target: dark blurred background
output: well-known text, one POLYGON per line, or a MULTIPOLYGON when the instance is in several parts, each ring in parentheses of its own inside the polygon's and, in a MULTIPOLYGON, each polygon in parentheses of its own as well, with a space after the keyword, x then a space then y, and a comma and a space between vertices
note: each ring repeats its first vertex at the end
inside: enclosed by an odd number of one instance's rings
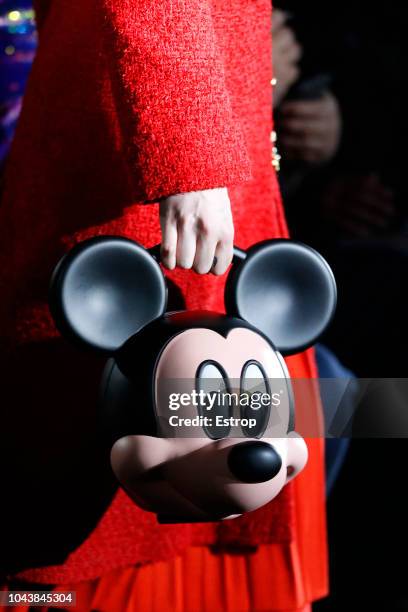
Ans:
MULTIPOLYGON (((277 0, 273 23, 277 147, 281 158, 280 181, 292 237, 312 245, 324 254, 334 269, 339 289, 339 309, 318 353, 320 372, 352 372, 356 377, 393 379, 377 401, 355 415, 351 443, 336 441, 327 447, 330 493, 328 500, 331 596, 314 605, 315 612, 330 610, 380 610, 386 612, 408 610, 404 554, 408 546, 408 497, 403 483, 408 441, 403 439, 381 439, 382 418, 392 409, 406 411, 406 394, 402 379, 406 377, 407 311, 406 288, 408 243, 407 155, 408 127, 408 72, 406 65, 408 38, 404 4, 392 0, 386 3, 277 0)), ((5 161, 20 110, 24 87, 36 47, 34 16, 29 0, 0 0, 0 169, 5 161)))
POLYGON ((30 0, 0 0, 0 172, 3 166, 14 132, 21 106, 25 86, 34 56, 37 43, 33 9, 30 0))
MULTIPOLYGON (((296 1, 277 1, 274 17, 275 106, 277 141, 281 162, 280 180, 292 236, 312 245, 323 253, 333 267, 339 290, 339 304, 335 319, 323 342, 336 358, 358 377, 392 378, 376 401, 355 414, 351 441, 344 464, 328 498, 331 596, 315 605, 315 610, 408 610, 404 554, 408 544, 408 501, 404 481, 408 441, 401 439, 381 439, 384 419, 391 410, 407 412, 405 383, 394 379, 406 377, 407 313, 407 259, 408 249, 407 200, 408 74, 406 63, 408 42, 404 3, 296 1)), ((398 438, 398 427, 392 434, 398 438)))

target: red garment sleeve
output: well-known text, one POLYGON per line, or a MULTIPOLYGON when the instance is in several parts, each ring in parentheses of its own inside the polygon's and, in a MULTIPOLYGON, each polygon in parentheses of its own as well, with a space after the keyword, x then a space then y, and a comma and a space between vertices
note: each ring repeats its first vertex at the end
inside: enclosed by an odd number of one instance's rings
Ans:
POLYGON ((217 43, 210 3, 203 0, 99 0, 102 10, 107 54, 112 77, 115 101, 137 193, 142 201, 153 201, 171 194, 226 186, 251 179, 251 168, 240 127, 232 111, 228 90, 226 86, 222 52, 217 43))

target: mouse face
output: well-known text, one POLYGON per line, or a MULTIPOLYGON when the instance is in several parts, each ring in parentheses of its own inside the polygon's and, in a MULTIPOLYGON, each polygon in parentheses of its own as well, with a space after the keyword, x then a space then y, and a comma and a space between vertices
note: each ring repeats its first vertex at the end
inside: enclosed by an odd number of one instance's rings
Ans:
POLYGON ((233 268, 226 285, 226 315, 202 311, 166 312, 166 284, 158 264, 145 249, 127 240, 109 237, 92 239, 76 247, 57 267, 51 286, 51 309, 59 329, 74 341, 110 355, 102 387, 102 411, 111 442, 111 466, 119 482, 133 500, 144 509, 156 513, 162 522, 210 521, 231 518, 260 507, 273 499, 287 482, 299 473, 307 461, 307 447, 302 438, 294 432, 294 404, 290 380, 282 354, 292 354, 312 344, 330 320, 335 306, 335 285, 329 266, 314 250, 290 241, 269 241, 251 248, 233 268))
POLYGON ((152 370, 152 393, 144 400, 155 415, 155 435, 134 434, 121 437, 114 443, 111 454, 112 467, 119 481, 131 497, 144 508, 157 513, 162 522, 175 522, 180 520, 201 521, 229 518, 260 507, 275 497, 286 483, 304 467, 307 459, 307 448, 302 438, 292 431, 293 409, 290 382, 283 359, 270 342, 255 329, 232 317, 197 312, 193 313, 173 313, 154 323, 125 346, 118 361, 125 361, 127 376, 135 388, 140 388, 140 363, 141 345, 160 345, 152 370), (246 401, 242 407, 236 402, 201 402, 200 391, 215 399, 229 393, 240 397, 252 392, 262 396, 263 402, 257 402, 254 409, 246 401), (170 328, 175 335, 168 338, 170 328), (196 402, 186 400, 197 396, 196 402), (155 343, 151 336, 160 337, 155 343), (176 401, 184 395, 184 402, 176 401))

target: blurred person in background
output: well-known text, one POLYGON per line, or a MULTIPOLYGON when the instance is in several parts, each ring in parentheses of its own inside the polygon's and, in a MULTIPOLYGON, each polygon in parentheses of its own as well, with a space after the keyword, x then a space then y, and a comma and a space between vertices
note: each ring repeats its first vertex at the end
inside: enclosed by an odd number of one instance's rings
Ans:
POLYGON ((396 325, 394 329, 378 329, 378 320, 404 320, 401 297, 402 285, 400 281, 405 265, 407 216, 406 201, 404 132, 407 131, 405 81, 403 74, 395 68, 397 56, 404 57, 403 40, 398 12, 393 2, 386 11, 368 10, 369 4, 362 2, 354 4, 349 16, 341 8, 334 17, 324 2, 315 1, 306 7, 292 0, 284 3, 285 10, 276 11, 275 39, 285 40, 289 52, 284 61, 279 46, 273 55, 277 74, 287 71, 289 78, 276 85, 278 146, 283 159, 280 180, 290 225, 294 235, 322 249, 333 264, 343 289, 335 322, 328 337, 339 357, 361 376, 404 376, 406 369, 400 334, 406 333, 406 325, 396 325), (383 96, 378 93, 378 82, 387 75, 387 89, 383 96), (384 348, 383 356, 374 354, 378 340, 384 348), (346 342, 344 332, 350 326, 356 330, 346 342), (364 292, 361 283, 361 274, 364 278, 364 292), (351 278, 350 267, 355 271, 351 278), (288 70, 285 65, 290 57, 288 70))
MULTIPOLYGON (((282 42, 273 52, 275 73, 283 75, 276 85, 277 145, 282 156, 280 179, 290 226, 294 236, 322 250, 333 266, 339 289, 338 311, 325 341, 345 365, 362 377, 406 377, 407 301, 405 288, 408 262, 406 169, 408 126, 408 76, 404 66, 407 56, 406 20, 403 7, 395 2, 379 5, 361 1, 348 5, 333 5, 317 0, 306 4, 296 0, 284 0, 275 12, 274 39, 282 42)), ((408 610, 408 600, 405 590, 405 570, 399 559, 408 544, 408 529, 405 524, 408 508, 405 494, 401 489, 401 469, 405 462, 407 443, 405 439, 353 440, 345 465, 329 501, 329 521, 331 572, 331 597, 315 606, 317 610, 408 610)), ((353 435, 359 437, 396 437, 404 435, 407 391, 405 382, 393 380, 380 385, 377 397, 358 408, 353 424, 353 435), (389 422, 393 412, 396 421, 389 422)))
MULTIPOLYGON (((275 151, 280 171, 280 182, 286 207, 291 212, 291 198, 303 193, 304 184, 312 173, 317 171, 334 157, 338 149, 341 133, 341 118, 339 106, 335 97, 329 89, 330 75, 326 72, 319 74, 313 66, 307 65, 303 47, 307 42, 300 43, 293 22, 296 16, 278 8, 274 8, 272 29, 273 35, 274 90, 274 107, 277 111, 279 136, 279 146, 285 156, 281 167, 280 161, 281 157, 275 146, 275 151)), ((326 463, 327 493, 331 491, 348 448, 348 439, 326 439, 326 463)), ((349 380, 351 374, 328 348, 318 345, 317 350, 317 357, 319 376, 329 378, 337 376, 349 380)), ((323 408, 331 398, 325 385, 321 385, 323 408)), ((307 217, 310 224, 309 207, 305 207, 302 216, 307 217)), ((292 222, 297 220, 298 212, 296 209, 290 218, 292 222)), ((275 131, 273 138, 276 146, 277 136, 275 131)))

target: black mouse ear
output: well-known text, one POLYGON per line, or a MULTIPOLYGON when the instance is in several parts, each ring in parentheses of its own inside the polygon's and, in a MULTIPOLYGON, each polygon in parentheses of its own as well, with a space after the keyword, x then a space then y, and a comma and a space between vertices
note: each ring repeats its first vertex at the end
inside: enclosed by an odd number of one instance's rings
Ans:
POLYGON ((226 284, 225 297, 226 308, 228 313, 246 320, 266 335, 282 354, 288 355, 302 351, 312 345, 324 331, 334 314, 337 296, 336 285, 332 271, 323 257, 312 248, 291 240, 278 239, 263 242, 251 247, 247 253, 235 250, 242 260, 232 267, 226 284))
POLYGON ((50 309, 57 326, 63 335, 88 347, 108 353, 114 352, 130 337, 145 325, 165 312, 167 300, 167 292, 165 279, 158 264, 148 251, 135 242, 122 238, 110 236, 92 238, 78 244, 61 259, 54 272, 51 282, 49 298, 50 309))

